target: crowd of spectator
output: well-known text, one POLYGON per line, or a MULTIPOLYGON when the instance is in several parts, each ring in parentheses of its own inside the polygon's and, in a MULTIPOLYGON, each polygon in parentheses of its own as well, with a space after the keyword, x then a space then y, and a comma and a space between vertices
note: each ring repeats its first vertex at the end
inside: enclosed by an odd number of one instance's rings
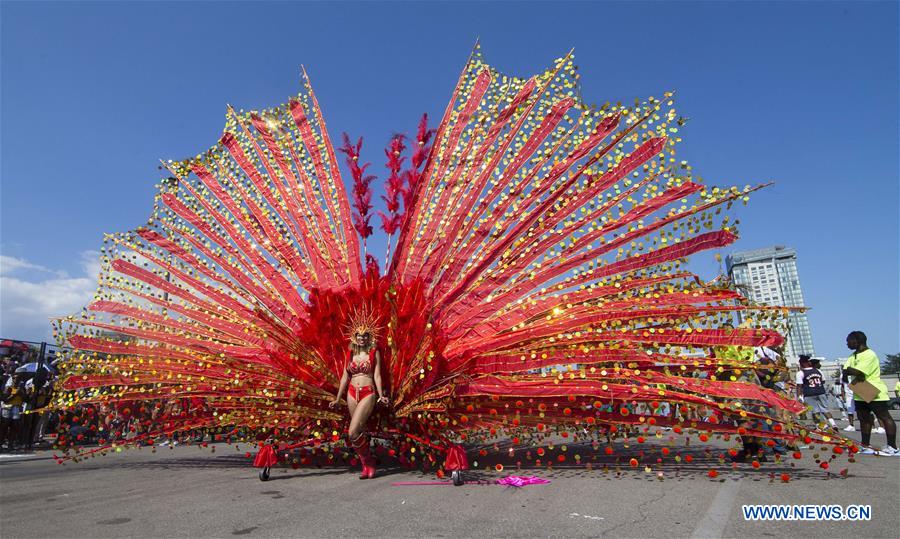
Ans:
POLYGON ((195 429, 190 432, 183 432, 183 426, 196 423, 194 419, 209 412, 201 399, 177 399, 167 402, 128 402, 85 404, 64 410, 58 410, 51 406, 55 383, 59 375, 58 364, 60 358, 54 350, 45 350, 42 357, 40 348, 21 341, 2 340, 0 344, 0 402, 2 406, 2 421, 0 425, 0 451, 26 451, 54 446, 61 448, 91 444, 103 445, 126 441, 164 445, 176 445, 187 442, 201 442, 208 436, 213 440, 219 439, 227 429, 195 429))
POLYGON ((0 413, 0 451, 30 450, 43 443, 44 435, 58 428, 59 416, 46 410, 52 399, 54 382, 58 374, 57 366, 58 358, 54 350, 45 351, 42 357, 40 350, 19 341, 3 340, 0 344, 0 413))

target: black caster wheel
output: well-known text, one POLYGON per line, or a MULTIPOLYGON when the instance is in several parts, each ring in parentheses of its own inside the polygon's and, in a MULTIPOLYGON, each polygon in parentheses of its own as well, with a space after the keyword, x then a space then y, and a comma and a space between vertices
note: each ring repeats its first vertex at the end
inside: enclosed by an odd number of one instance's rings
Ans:
POLYGON ((462 471, 457 470, 452 472, 451 475, 452 481, 454 486, 460 486, 464 484, 464 481, 462 471))
POLYGON ((270 477, 270 469, 269 467, 265 467, 260 469, 259 474, 259 479, 262 481, 268 481, 270 477))

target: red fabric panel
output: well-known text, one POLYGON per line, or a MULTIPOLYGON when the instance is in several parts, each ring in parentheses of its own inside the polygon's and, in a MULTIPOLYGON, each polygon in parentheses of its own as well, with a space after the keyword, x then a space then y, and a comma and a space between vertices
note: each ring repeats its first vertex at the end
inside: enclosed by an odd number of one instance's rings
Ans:
MULTIPOLYGON (((277 190, 288 210, 290 219, 283 217, 292 231, 296 240, 300 243, 307 254, 314 269, 313 274, 325 287, 331 288, 341 285, 333 274, 343 272, 349 273, 345 262, 342 267, 337 267, 324 259, 317 243, 317 239, 308 225, 303 212, 297 199, 295 191, 290 185, 300 183, 287 163, 281 149, 265 123, 258 115, 252 114, 252 125, 259 133, 276 164, 288 183, 287 188, 272 169, 269 173, 269 179, 275 185, 277 190)), ((264 155, 262 151, 257 147, 257 153, 264 155)))
MULTIPOLYGON (((463 107, 453 120, 454 126, 450 133, 446 144, 435 141, 433 152, 437 152, 437 170, 434 174, 434 180, 439 181, 443 180, 445 173, 453 160, 452 153, 456 148, 463 131, 471 118, 478 109, 482 99, 493 78, 490 70, 485 68, 478 75, 463 107)), ((424 247, 416 250, 410 244, 408 253, 411 258, 411 263, 414 268, 420 268, 425 255, 424 247)), ((432 236, 427 234, 433 224, 440 219, 432 219, 426 224, 425 235, 426 241, 430 242, 432 236)), ((423 230, 417 230, 412 233, 418 235, 423 230)), ((462 159, 459 155, 456 159, 462 159)))
POLYGON ((163 316, 145 309, 141 309, 113 301, 99 300, 91 303, 86 309, 95 312, 102 312, 130 317, 135 320, 139 320, 154 323, 189 335, 193 334, 216 340, 235 341, 234 344, 245 343, 244 339, 235 339, 229 335, 213 331, 203 325, 189 324, 167 317, 163 316))
MULTIPOLYGON (((269 183, 280 183, 277 179, 277 175, 249 131, 244 128, 245 132, 256 148, 261 160, 265 163, 270 177, 268 181, 250 161, 235 137, 228 134, 222 137, 222 143, 267 202, 269 206, 280 218, 285 225, 297 235, 296 228, 293 222, 284 212, 279 202, 272 193, 269 183)), ((311 272, 305 257, 298 254, 294 246, 285 241, 285 235, 281 234, 274 226, 264 210, 258 205, 253 197, 248 195, 239 182, 233 186, 241 192, 243 200, 266 233, 266 237, 306 287, 314 286, 317 282, 317 276, 311 272)))
POLYGON ((277 454, 273 446, 265 443, 260 449, 254 459, 253 466, 259 468, 276 466, 279 463, 277 454))
MULTIPOLYGON (((312 219, 308 230, 317 240, 320 246, 325 248, 320 249, 321 255, 329 261, 329 265, 336 269, 333 276, 343 287, 353 282, 351 269, 345 264, 340 264, 347 259, 343 254, 345 248, 339 247, 335 241, 339 234, 337 230, 341 225, 339 221, 332 222, 325 213, 315 197, 315 189, 293 145, 288 148, 301 182, 301 187, 293 192, 300 192, 298 197, 303 203, 303 209, 301 213, 304 218, 312 219)), ((353 257, 353 252, 348 255, 353 257)))
MULTIPOLYGON (((725 246, 733 242, 737 238, 730 232, 722 230, 699 235, 683 242, 640 255, 633 256, 596 269, 591 276, 592 280, 597 280, 604 277, 626 272, 641 268, 649 267, 681 258, 702 250, 725 246)), ((574 267, 571 262, 555 265, 543 270, 532 279, 521 283, 512 287, 504 293, 497 295, 493 301, 500 305, 504 305, 518 298, 527 291, 535 289, 544 283, 566 272, 570 267, 574 267)), ((593 257, 593 251, 589 251, 576 257, 577 265, 593 257)))
MULTIPOLYGON (((462 195, 461 200, 456 204, 449 225, 445 227, 445 231, 458 231, 462 225, 467 229, 475 219, 467 219, 467 213, 482 192, 493 172, 515 138, 514 134, 519 132, 527 117, 537 100, 534 100, 520 116, 516 123, 502 140, 484 169, 462 195)), ((489 129, 472 162, 470 170, 475 171, 481 166, 487 153, 494 145, 501 132, 518 108, 524 104, 531 96, 535 88, 536 84, 534 79, 529 79, 513 99, 498 115, 496 119, 489 129)), ((442 256, 446 255, 449 245, 452 245, 452 240, 462 235, 443 234, 437 239, 438 243, 434 250, 442 256)), ((443 201, 438 204, 439 209, 444 207, 443 201)), ((419 272, 428 275, 428 270, 419 272)), ((432 241, 430 237, 426 236, 426 241, 432 241)), ((449 193, 450 189, 445 187, 445 192, 449 193)))
MULTIPOLYGON (((499 270, 482 282, 477 289, 459 302, 465 305, 472 305, 478 303, 490 294, 495 292, 510 278, 525 271, 528 265, 544 254, 549 247, 560 242, 560 238, 566 238, 583 225, 577 222, 564 229, 559 235, 555 234, 541 242, 531 253, 524 256, 512 256, 508 258, 512 261, 507 268, 499 270)), ((683 186, 673 189, 634 208, 622 217, 582 236, 569 248, 569 252, 575 253, 613 230, 642 218, 675 200, 682 198, 702 188, 696 184, 684 184, 683 186)), ((560 275, 589 260, 597 258, 638 237, 650 233, 652 226, 624 234, 594 249, 561 259, 565 261, 549 268, 545 272, 552 270, 555 275, 560 275)), ((465 317, 478 316, 490 310, 506 306, 496 302, 478 308, 463 310, 465 317)), ((546 281, 533 278, 535 287, 546 281)), ((454 319, 452 312, 448 316, 451 325, 454 319)))
POLYGON ((446 131, 449 127, 452 113, 466 81, 471 61, 471 56, 468 63, 463 67, 441 120, 436 130, 436 135, 423 171, 422 176, 411 196, 410 208, 406 212, 400 231, 396 250, 397 256, 393 257, 391 269, 385 274, 396 275, 399 282, 407 282, 405 268, 408 261, 408 256, 401 256, 401 253, 408 253, 414 250, 410 246, 413 239, 412 234, 419 229, 420 219, 424 205, 418 201, 429 199, 430 187, 438 183, 434 176, 435 160, 438 153, 437 149, 444 143, 446 131))
MULTIPOLYGON (((542 120, 541 124, 532 130, 523 147, 518 150, 510 163, 503 168, 510 177, 515 174, 538 149, 543 142, 548 137, 564 118, 566 113, 574 106, 574 99, 563 99, 554 104, 551 109, 542 120)), ((494 211, 495 214, 502 215, 516 199, 516 193, 512 192, 506 200, 499 203, 494 211)), ((423 276, 427 276, 433 271, 433 266, 426 265, 423 272, 423 276)), ((440 252, 435 258, 439 262, 443 262, 444 256, 440 252)), ((468 213, 468 208, 462 208, 459 213, 468 213)), ((439 219, 432 219, 432 223, 438 223, 439 219)))
MULTIPOLYGON (((224 293, 219 289, 201 281, 178 268, 159 257, 151 251, 147 249, 143 249, 138 246, 134 246, 136 251, 144 258, 162 268, 175 280, 182 281, 208 298, 215 301, 221 306, 229 309, 239 317, 244 318, 252 317, 252 311, 238 301, 224 293)), ((284 308, 279 306, 279 311, 284 308)))
POLYGON ((170 311, 175 312, 216 329, 234 339, 255 345, 260 345, 261 340, 251 334, 244 332, 244 326, 227 321, 217 317, 212 317, 205 311, 193 309, 183 306, 175 302, 165 301, 159 298, 149 295, 140 293, 133 290, 111 286, 111 288, 126 291, 134 297, 165 308, 170 311))
MULTIPOLYGON (((263 274, 268 281, 293 308, 295 314, 299 316, 303 311, 303 304, 299 300, 294 286, 244 239, 242 234, 233 227, 228 227, 226 230, 230 238, 263 274)), ((254 225, 244 217, 233 197, 222 188, 216 179, 206 168, 196 164, 192 170, 201 180, 208 189, 225 205, 235 218, 243 223, 243 227, 255 240, 261 248, 265 249, 265 238, 259 235, 254 225)), ((228 219, 217 219, 220 224, 228 219)), ((213 209, 214 215, 219 213, 213 209)))
POLYGON ((305 70, 303 68, 303 75, 307 82, 308 95, 312 103, 312 112, 319 127, 320 135, 324 142, 326 152, 336 191, 337 201, 341 211, 340 215, 343 225, 343 230, 348 232, 345 259, 349 260, 350 266, 351 282, 357 284, 363 277, 359 254, 359 240, 357 236, 351 233, 350 210, 349 202, 334 150, 320 107, 305 70))
MULTIPOLYGON (((438 304, 442 306, 441 311, 446 310, 448 306, 457 300, 494 260, 496 253, 500 253, 515 241, 519 236, 536 222, 557 199, 553 197, 548 197, 526 216, 521 219, 513 229, 507 231, 492 250, 494 254, 486 253, 483 259, 465 274, 456 285, 439 300, 438 304)), ((605 189, 604 185, 611 185, 629 173, 635 168, 658 153, 665 142, 665 138, 655 138, 646 142, 619 163, 615 169, 606 174, 602 175, 601 180, 589 189, 585 190, 566 206, 572 211, 584 204, 586 200, 605 189)), ((473 292, 478 293, 482 287, 476 287, 473 292)))
MULTIPOLYGON (((318 182, 322 188, 320 191, 331 214, 336 222, 342 224, 338 228, 338 232, 347 244, 346 254, 340 258, 350 261, 351 283, 357 284, 361 277, 362 272, 359 260, 359 243, 351 223, 349 205, 344 184, 336 163, 332 163, 333 176, 329 176, 324 167, 323 159, 308 119, 301 103, 297 101, 293 101, 290 106, 291 113, 298 128, 306 150, 312 159, 318 182), (331 191, 338 199, 332 200, 331 191), (329 185, 328 178, 333 180, 333 185, 329 185)), ((330 140, 326 133, 322 135, 329 146, 330 140)))
POLYGON ((453 444, 448 448, 446 457, 443 468, 447 471, 469 470, 469 465, 466 453, 464 448, 457 444, 453 444))
MULTIPOLYGON (((179 258, 185 263, 198 271, 208 278, 220 284, 249 302, 252 301, 252 296, 245 290, 209 267, 201 262, 193 253, 183 248, 171 239, 153 230, 145 228, 139 228, 135 233, 148 242, 179 258)), ((206 248, 199 250, 204 254, 214 254, 206 248)), ((222 257, 211 257, 212 260, 218 262, 222 257)), ((170 227, 165 228, 171 231, 170 227)))
POLYGON ((521 322, 539 315, 545 314, 560 304, 578 305, 602 298, 619 295, 635 289, 686 277, 691 274, 681 273, 650 278, 624 280, 619 287, 611 286, 596 286, 564 293, 554 291, 549 294, 529 296, 529 301, 508 310, 481 310, 477 317, 467 314, 467 318, 456 317, 446 330, 450 340, 463 339, 464 332, 479 335, 494 334, 511 328, 521 322))

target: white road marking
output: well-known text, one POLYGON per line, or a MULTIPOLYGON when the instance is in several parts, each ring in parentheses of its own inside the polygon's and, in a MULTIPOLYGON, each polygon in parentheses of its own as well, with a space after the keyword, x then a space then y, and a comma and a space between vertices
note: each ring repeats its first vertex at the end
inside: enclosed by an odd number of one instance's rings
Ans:
POLYGON ((569 516, 571 518, 580 516, 587 519, 596 520, 604 520, 604 517, 595 516, 587 515, 581 515, 577 513, 570 513, 569 516))
POLYGON ((734 504, 741 481, 728 480, 722 484, 709 506, 707 511, 692 533, 692 539, 711 538, 722 537, 730 517, 734 514, 734 504))

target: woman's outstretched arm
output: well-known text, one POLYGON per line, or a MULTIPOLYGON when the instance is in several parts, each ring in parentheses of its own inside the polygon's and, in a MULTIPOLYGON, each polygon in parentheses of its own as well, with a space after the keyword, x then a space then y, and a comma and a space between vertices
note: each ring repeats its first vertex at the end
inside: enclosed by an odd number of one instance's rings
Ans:
POLYGON ((376 350, 375 353, 375 363, 373 377, 378 397, 378 402, 382 404, 388 404, 389 400, 384 394, 383 390, 381 374, 381 364, 380 366, 381 358, 380 351, 376 350))
POLYGON ((349 377, 346 369, 344 369, 337 394, 334 399, 327 405, 331 408, 335 407, 339 405, 340 401, 347 389, 349 382, 349 377))

